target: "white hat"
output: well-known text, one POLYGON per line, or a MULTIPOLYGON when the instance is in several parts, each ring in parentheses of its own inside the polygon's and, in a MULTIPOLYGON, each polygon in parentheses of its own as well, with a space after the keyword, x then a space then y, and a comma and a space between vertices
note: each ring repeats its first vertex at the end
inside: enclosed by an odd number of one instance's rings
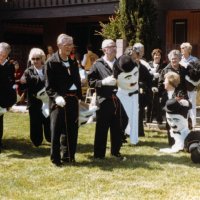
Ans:
POLYGON ((107 47, 111 44, 115 43, 113 40, 109 39, 105 39, 102 43, 102 48, 101 46, 102 49, 107 47))

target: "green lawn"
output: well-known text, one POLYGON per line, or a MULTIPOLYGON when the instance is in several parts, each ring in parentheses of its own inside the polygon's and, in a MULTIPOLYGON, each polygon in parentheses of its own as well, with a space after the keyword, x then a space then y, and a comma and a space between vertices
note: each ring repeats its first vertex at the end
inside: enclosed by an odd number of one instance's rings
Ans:
POLYGON ((28 114, 6 113, 4 120, 4 136, 3 141, 5 148, 0 155, 0 199, 5 200, 15 200, 25 199, 29 200, 36 199, 42 200, 46 199, 51 200, 57 199, 100 200, 104 199, 109 200, 136 200, 163 200, 187 200, 200 200, 200 165, 193 164, 190 159, 190 155, 184 152, 172 155, 160 153, 158 148, 167 147, 167 139, 165 133, 147 132, 145 137, 140 139, 140 143, 136 146, 124 145, 121 152, 128 158, 126 162, 120 162, 109 156, 109 144, 107 151, 107 158, 103 161, 92 161, 93 150, 94 130, 94 124, 86 125, 79 129, 78 149, 76 158, 77 162, 75 165, 67 165, 61 168, 58 168, 52 165, 49 158, 50 145, 44 141, 43 145, 37 148, 32 145, 29 139, 29 127, 28 114))

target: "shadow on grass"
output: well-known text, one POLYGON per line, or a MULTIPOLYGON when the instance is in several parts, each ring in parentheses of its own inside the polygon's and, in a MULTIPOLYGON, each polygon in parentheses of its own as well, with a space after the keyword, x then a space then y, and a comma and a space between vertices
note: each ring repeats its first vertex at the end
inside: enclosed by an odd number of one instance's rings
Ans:
POLYGON ((34 147, 30 141, 23 139, 3 139, 4 147, 1 153, 9 151, 10 152, 8 156, 9 157, 17 158, 30 159, 37 157, 45 157, 50 155, 50 144, 45 143, 38 147, 34 147))
POLYGON ((90 168, 97 167, 98 167, 102 170, 108 171, 112 171, 115 169, 133 169, 142 168, 154 171, 157 170, 165 170, 166 166, 165 164, 176 165, 181 165, 185 166, 192 167, 200 168, 200 165, 196 164, 193 164, 190 159, 185 155, 181 156, 169 155, 164 154, 162 155, 124 155, 128 159, 125 161, 120 161, 115 158, 111 157, 108 157, 102 160, 94 160, 92 156, 88 156, 88 161, 78 162, 74 165, 79 167, 86 166, 90 168))

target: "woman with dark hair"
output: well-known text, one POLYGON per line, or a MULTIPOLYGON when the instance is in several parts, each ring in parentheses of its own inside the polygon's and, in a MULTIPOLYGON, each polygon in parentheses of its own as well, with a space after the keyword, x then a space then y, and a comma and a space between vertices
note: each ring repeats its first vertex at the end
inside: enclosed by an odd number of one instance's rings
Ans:
POLYGON ((162 118, 162 111, 159 100, 158 89, 158 81, 160 73, 163 68, 162 57, 162 51, 159 49, 154 49, 152 52, 152 61, 149 62, 150 69, 149 71, 153 78, 152 81, 152 90, 150 93, 150 100, 147 106, 147 122, 150 123, 152 122, 154 117, 155 117, 158 124, 162 124, 163 119, 162 118))

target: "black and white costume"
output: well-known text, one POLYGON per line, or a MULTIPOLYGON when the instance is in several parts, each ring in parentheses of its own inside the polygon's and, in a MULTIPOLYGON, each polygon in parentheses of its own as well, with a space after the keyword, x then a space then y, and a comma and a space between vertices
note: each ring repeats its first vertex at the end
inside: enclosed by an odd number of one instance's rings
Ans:
POLYGON ((15 82, 15 78, 14 76, 15 70, 14 66, 7 58, 3 64, 0 64, 0 150, 2 145, 3 129, 3 118, 4 114, 10 106, 11 107, 16 101, 16 92, 13 86, 14 86, 15 82))
POLYGON ((139 116, 139 99, 138 95, 139 91, 139 72, 137 64, 133 62, 130 56, 126 56, 124 55, 119 58, 114 66, 113 70, 114 76, 117 80, 118 86, 118 90, 117 95, 121 102, 125 110, 129 120, 128 121, 128 125, 126 128, 125 133, 129 135, 130 137, 130 143, 133 144, 137 144, 139 140, 138 136, 139 116))
POLYGON ((138 64, 139 72, 139 136, 143 136, 145 135, 144 132, 143 120, 145 115, 145 108, 148 104, 150 96, 150 94, 152 86, 152 78, 151 74, 150 74, 148 69, 141 63, 138 64))
MULTIPOLYGON (((32 65, 33 66, 31 66, 25 70, 24 75, 26 81, 26 85, 28 101, 28 105, 30 121, 30 138, 32 142, 35 146, 38 146, 42 144, 43 138, 43 131, 44 133, 45 139, 49 142, 51 142, 50 123, 50 119, 48 113, 45 116, 44 110, 45 112, 43 105, 44 106, 43 102, 38 95, 38 91, 39 93, 45 87, 44 68, 38 69, 32 65)), ((45 109, 48 110, 48 108, 45 109)))
POLYGON ((191 153, 191 160, 195 163, 200 163, 200 131, 191 131, 185 139, 185 150, 189 153, 191 153))
POLYGON ((63 61, 60 57, 57 51, 52 57, 47 60, 45 68, 46 82, 46 91, 50 99, 50 109, 51 131, 52 136, 51 141, 51 161, 54 163, 59 164, 61 159, 60 148, 62 143, 62 160, 69 162, 74 161, 75 157, 77 143, 78 133, 78 115, 79 111, 78 104, 79 101, 82 97, 81 88, 81 84, 78 65, 76 60, 72 60, 68 57, 68 61, 63 61), (62 107, 58 106, 56 102, 60 97, 65 100, 66 104, 62 107), (60 137, 61 138, 61 145, 60 143, 60 137))
POLYGON ((122 131, 124 127, 122 127, 122 115, 121 117, 123 107, 120 101, 116 95, 117 87, 116 85, 104 85, 102 80, 112 79, 113 71, 104 58, 99 58, 93 65, 88 75, 89 86, 96 89, 96 103, 99 108, 96 112, 96 128, 95 132, 94 151, 94 157, 104 159, 106 152, 106 145, 107 141, 108 131, 110 128, 111 142, 111 155, 116 156, 120 155, 120 149, 122 145, 122 131))
POLYGON ((156 64, 152 61, 149 62, 150 70, 150 74, 153 76, 152 81, 152 90, 154 91, 150 91, 150 99, 147 106, 147 122, 152 122, 154 117, 155 117, 157 122, 160 124, 161 124, 163 120, 162 117, 162 109, 160 104, 160 100, 158 92, 158 82, 160 74, 163 68, 163 66, 160 62, 160 64, 156 64))
POLYGON ((188 127, 188 112, 190 108, 191 110, 191 104, 188 100, 184 99, 179 100, 173 99, 167 100, 165 108, 167 121, 169 125, 170 129, 170 134, 173 139, 174 137, 174 141, 175 141, 171 148, 166 148, 160 149, 161 152, 170 153, 176 153, 184 149, 184 143, 185 139, 189 133, 190 131, 188 127))
POLYGON ((186 70, 186 77, 185 75, 186 85, 187 93, 190 101, 192 104, 192 108, 189 112, 189 116, 191 119, 192 123, 192 127, 195 127, 196 125, 196 101, 197 91, 196 89, 199 84, 200 86, 200 62, 198 59, 197 61, 189 63, 188 64, 186 70))
POLYGON ((159 95, 160 97, 164 94, 162 93, 165 92, 164 86, 163 82, 164 84, 164 77, 166 73, 171 72, 171 71, 176 73, 179 74, 180 78, 180 83, 177 88, 177 90, 182 91, 185 93, 186 93, 186 81, 185 83, 186 70, 183 66, 179 65, 179 67, 176 71, 171 65, 172 64, 168 64, 161 72, 160 77, 159 75, 158 86, 159 95))

